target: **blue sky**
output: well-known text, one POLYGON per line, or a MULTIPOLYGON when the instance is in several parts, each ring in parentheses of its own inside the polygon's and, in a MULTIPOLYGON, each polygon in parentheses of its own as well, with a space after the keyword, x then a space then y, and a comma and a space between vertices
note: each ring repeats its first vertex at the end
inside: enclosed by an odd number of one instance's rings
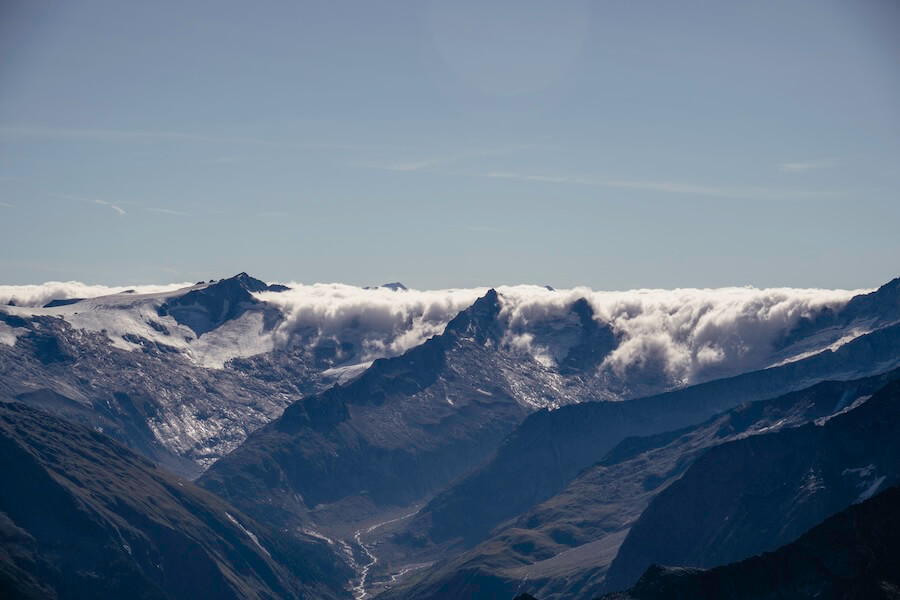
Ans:
POLYGON ((367 2, 37 2, 12 0, 0 7, 0 282, 13 285, 57 279, 121 285, 205 279, 246 271, 268 280, 333 281, 365 285, 397 280, 422 288, 530 283, 610 289, 720 285, 870 287, 900 275, 900 37, 900 7, 890 0, 798 0, 646 2, 417 1, 367 2))

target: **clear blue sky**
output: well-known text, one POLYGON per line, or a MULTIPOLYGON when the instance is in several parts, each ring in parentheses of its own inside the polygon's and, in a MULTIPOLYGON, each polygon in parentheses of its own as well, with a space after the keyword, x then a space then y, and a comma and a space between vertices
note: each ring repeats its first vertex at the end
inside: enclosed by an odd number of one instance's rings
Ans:
POLYGON ((529 283, 608 289, 746 284, 839 287, 874 286, 900 274, 900 4, 892 0, 625 1, 568 2, 494 1, 151 2, 6 0, 0 4, 0 284, 31 283, 57 279, 113 284, 209 279, 245 270, 266 280, 335 281, 364 285, 396 280, 421 288, 529 283))

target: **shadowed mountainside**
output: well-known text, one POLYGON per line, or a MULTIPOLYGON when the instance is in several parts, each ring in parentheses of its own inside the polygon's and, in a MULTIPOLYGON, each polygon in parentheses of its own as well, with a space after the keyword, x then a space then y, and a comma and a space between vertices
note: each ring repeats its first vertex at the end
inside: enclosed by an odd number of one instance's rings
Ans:
POLYGON ((771 552, 705 571, 701 569, 651 566, 629 591, 604 595, 602 600, 712 600, 722 598, 741 600, 817 599, 822 600, 895 600, 900 597, 900 512, 900 488, 892 487, 861 503, 853 505, 812 528, 795 541, 771 552))
MULTIPOLYGON (((752 435, 761 435, 827 418, 863 401, 887 383, 900 378, 900 368, 876 377, 850 381, 829 381, 773 399, 744 404, 693 427, 652 436, 625 438, 599 462, 582 472, 557 495, 525 512, 479 545, 412 577, 409 583, 385 594, 385 598, 414 596, 421 599, 443 598, 451 588, 457 598, 479 598, 482 589, 490 588, 509 597, 524 589, 542 598, 561 600, 588 598, 599 593, 608 568, 629 529, 655 495, 679 478, 687 468, 711 447, 752 435)), ((417 553, 411 552, 408 561, 417 553)))
POLYGON ((19 403, 0 403, 0 530, 0 596, 7 598, 201 598, 299 598, 308 595, 324 598, 339 598, 347 573, 320 541, 310 539, 305 541, 265 529, 219 499, 186 480, 172 476, 102 434, 77 426, 19 403))
POLYGON ((680 479, 658 495, 632 527, 608 573, 604 588, 610 591, 630 587, 647 567, 654 564, 712 567, 771 550, 794 539, 815 524, 855 502, 863 501, 879 490, 900 482, 900 382, 889 383, 855 409, 799 427, 733 441, 711 449, 693 464, 680 479))

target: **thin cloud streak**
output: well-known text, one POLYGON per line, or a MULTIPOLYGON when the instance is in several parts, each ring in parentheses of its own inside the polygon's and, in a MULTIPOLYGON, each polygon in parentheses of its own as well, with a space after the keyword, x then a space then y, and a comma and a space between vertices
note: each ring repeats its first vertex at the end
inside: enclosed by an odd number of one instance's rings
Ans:
POLYGON ((92 199, 56 193, 46 193, 47 196, 75 201, 107 207, 114 211, 119 216, 123 216, 127 214, 125 210, 118 205, 124 203, 113 203, 100 199, 92 199))
POLYGON ((420 158, 409 160, 400 160, 387 163, 378 162, 360 163, 353 165, 358 167, 394 171, 410 172, 411 171, 430 170, 437 167, 459 162, 476 157, 501 156, 533 148, 536 146, 529 144, 521 144, 502 147, 474 149, 461 152, 428 158, 420 158))
POLYGON ((810 160, 799 161, 780 164, 779 168, 782 172, 795 173, 803 172, 811 170, 824 169, 836 167, 840 165, 840 161, 833 159, 812 159, 810 160))
POLYGON ((177 216, 194 216, 193 213, 165 207, 152 206, 148 206, 139 202, 127 201, 118 201, 112 202, 101 199, 95 199, 56 193, 47 192, 46 195, 52 197, 109 207, 111 209, 121 216, 128 214, 121 206, 126 206, 139 208, 149 212, 177 216))
POLYGON ((11 204, 3 202, 0 202, 0 207, 9 208, 13 208, 15 207, 11 204))
POLYGON ((27 127, 0 127, 0 137, 31 139, 71 140, 126 143, 140 143, 164 141, 198 143, 247 145, 315 149, 350 150, 364 150, 411 149, 403 146, 352 144, 321 142, 299 142, 228 136, 212 135, 190 132, 142 130, 78 129, 27 127))
POLYGON ((480 177, 507 179, 545 183, 594 186, 613 188, 646 190, 674 194, 687 194, 736 199, 751 199, 790 200, 842 196, 844 192, 790 190, 767 188, 732 188, 668 182, 618 180, 516 173, 517 172, 490 172, 474 175, 480 177))
POLYGON ((166 208, 158 207, 146 207, 146 210, 150 212, 179 216, 193 216, 192 213, 166 208))

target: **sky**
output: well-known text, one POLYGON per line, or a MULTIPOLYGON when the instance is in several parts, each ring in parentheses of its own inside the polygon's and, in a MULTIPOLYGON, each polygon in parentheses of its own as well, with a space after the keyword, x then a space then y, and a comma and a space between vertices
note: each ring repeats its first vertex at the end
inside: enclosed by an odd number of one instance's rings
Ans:
POLYGON ((736 285, 841 288, 873 288, 900 274, 900 5, 892 0, 624 1, 535 2, 526 0, 348 2, 158 2, 5 0, 0 3, 0 284, 27 284, 54 280, 113 285, 216 279, 243 271, 270 281, 333 282, 370 286, 398 280, 416 289, 531 284, 600 289, 712 287, 736 285))

